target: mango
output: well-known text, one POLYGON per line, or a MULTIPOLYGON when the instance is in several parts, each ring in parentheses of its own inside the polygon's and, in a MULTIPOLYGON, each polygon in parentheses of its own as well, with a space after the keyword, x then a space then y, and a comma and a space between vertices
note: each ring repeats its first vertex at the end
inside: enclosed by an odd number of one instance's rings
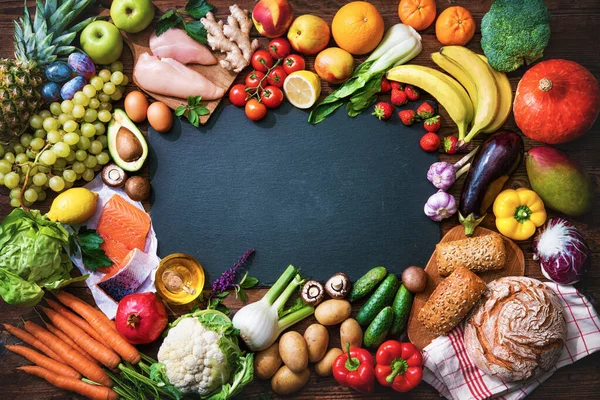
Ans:
POLYGON ((552 147, 543 146, 534 148, 526 153, 525 161, 527 173, 532 189, 541 197, 547 207, 570 216, 578 216, 584 214, 590 210, 594 197, 594 188, 587 172, 578 164, 563 152, 552 147))

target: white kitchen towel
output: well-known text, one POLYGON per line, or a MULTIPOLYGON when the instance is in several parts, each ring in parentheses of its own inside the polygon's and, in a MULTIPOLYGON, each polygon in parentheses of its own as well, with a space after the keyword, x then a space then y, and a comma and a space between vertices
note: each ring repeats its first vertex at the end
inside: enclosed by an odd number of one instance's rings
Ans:
POLYGON ((451 331, 448 336, 441 336, 437 338, 423 350, 425 363, 423 379, 434 387, 443 396, 450 400, 476 400, 494 398, 509 400, 523 399, 545 380, 551 376, 557 369, 570 364, 588 355, 600 350, 600 320, 597 313, 587 299, 572 286, 566 286, 553 283, 546 283, 558 296, 563 306, 563 311, 567 324, 567 341, 555 367, 546 373, 526 382, 516 383, 505 383, 500 379, 486 375, 471 362, 465 349, 463 338, 463 323, 451 331))

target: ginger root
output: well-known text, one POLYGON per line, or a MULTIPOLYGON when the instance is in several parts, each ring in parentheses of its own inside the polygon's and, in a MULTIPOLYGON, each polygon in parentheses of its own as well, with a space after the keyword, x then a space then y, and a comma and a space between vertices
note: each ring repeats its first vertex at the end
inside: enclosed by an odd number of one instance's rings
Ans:
POLYGON ((216 21, 213 13, 209 12, 201 21, 207 32, 207 42, 213 51, 220 51, 226 54, 226 58, 219 62, 222 68, 236 72, 243 70, 250 62, 250 58, 252 54, 258 47, 258 40, 250 41, 250 31, 253 25, 247 10, 243 10, 236 4, 229 7, 231 15, 228 16, 226 25, 223 21, 216 21))

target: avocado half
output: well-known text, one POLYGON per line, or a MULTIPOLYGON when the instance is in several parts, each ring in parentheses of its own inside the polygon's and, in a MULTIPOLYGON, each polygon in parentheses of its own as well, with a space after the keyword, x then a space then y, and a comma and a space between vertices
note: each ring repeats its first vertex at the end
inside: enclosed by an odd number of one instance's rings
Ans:
POLYGON ((108 126, 107 137, 109 151, 115 163, 124 170, 132 172, 137 171, 143 166, 148 154, 148 146, 145 138, 138 128, 129 118, 123 110, 116 108, 113 112, 113 117, 108 126))

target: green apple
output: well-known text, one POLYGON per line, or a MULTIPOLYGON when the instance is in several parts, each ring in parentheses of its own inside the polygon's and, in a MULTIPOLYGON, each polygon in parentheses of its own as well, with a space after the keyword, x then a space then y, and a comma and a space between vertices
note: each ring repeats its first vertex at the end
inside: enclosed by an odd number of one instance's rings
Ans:
POLYGON ((155 10, 151 0, 114 0, 110 9, 110 15, 113 22, 119 29, 129 33, 136 33, 145 29, 152 21, 155 14, 155 10))
POLYGON ((82 48, 91 58, 97 64, 109 64, 119 59, 123 49, 123 40, 120 32, 115 25, 106 21, 94 21, 87 26, 81 33, 80 38, 80 43, 82 48))

